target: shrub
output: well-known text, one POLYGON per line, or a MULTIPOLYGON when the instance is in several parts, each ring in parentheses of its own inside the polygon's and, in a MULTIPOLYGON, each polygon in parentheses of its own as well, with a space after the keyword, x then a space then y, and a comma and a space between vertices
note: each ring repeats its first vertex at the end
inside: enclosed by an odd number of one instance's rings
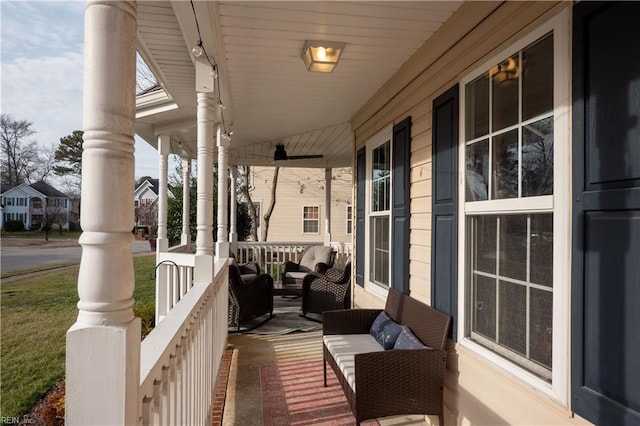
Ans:
POLYGON ((41 414, 41 418, 45 425, 50 426, 63 426, 65 423, 65 383, 63 379, 61 383, 54 388, 45 399, 44 406, 41 414))
POLYGON ((25 229, 24 224, 22 221, 16 220, 8 220, 10 221, 5 222, 5 231, 8 232, 23 232, 25 229))
POLYGON ((141 338, 143 339, 152 331, 155 326, 155 302, 150 301, 148 302, 136 302, 133 307, 134 313, 135 316, 141 318, 141 330, 142 328, 141 338))

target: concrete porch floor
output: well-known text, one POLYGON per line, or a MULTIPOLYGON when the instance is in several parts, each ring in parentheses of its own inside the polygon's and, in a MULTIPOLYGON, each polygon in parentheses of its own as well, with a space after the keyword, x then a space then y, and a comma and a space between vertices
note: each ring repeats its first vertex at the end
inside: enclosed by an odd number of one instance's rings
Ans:
MULTIPOLYGON (((228 345, 233 351, 230 367, 222 422, 223 426, 241 425, 246 426, 259 426, 263 425, 259 366, 266 363, 322 360, 322 329, 306 332, 295 332, 283 335, 229 334, 228 345)), ((437 417, 434 419, 435 423, 431 423, 422 416, 399 416, 377 420, 381 426, 402 425, 414 425, 437 424, 437 417)), ((276 306, 283 304, 300 303, 300 299, 291 300, 276 298, 274 302, 276 306)))

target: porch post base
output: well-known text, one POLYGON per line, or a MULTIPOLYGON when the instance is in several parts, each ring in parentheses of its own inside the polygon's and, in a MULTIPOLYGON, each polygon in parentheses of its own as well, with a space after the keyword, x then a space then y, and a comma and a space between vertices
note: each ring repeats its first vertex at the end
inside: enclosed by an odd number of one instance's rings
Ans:
POLYGON ((169 246, 169 240, 166 238, 158 238, 157 241, 156 250, 158 253, 163 252, 168 252, 169 246))
POLYGON ((138 424, 138 394, 140 378, 140 356, 141 322, 138 317, 127 324, 100 326, 75 324, 67 331, 66 342, 66 400, 74 403, 67 404, 66 417, 66 425, 110 424, 138 424))
POLYGON ((222 259, 230 257, 229 256, 230 250, 230 246, 229 242, 223 242, 219 241, 217 242, 216 243, 216 249, 215 253, 216 253, 218 258, 222 259))

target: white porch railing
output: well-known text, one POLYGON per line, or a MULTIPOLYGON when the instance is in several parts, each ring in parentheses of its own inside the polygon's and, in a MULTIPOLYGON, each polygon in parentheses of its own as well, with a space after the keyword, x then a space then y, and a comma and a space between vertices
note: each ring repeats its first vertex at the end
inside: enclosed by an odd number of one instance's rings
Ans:
POLYGON ((193 285, 195 264, 195 256, 191 254, 175 252, 160 252, 157 254, 156 273, 156 324, 158 324, 164 317, 187 293, 193 285))
MULTIPOLYGON (((282 274, 285 261, 291 261, 298 262, 304 249, 309 246, 318 245, 323 245, 323 243, 315 242, 244 242, 238 242, 238 248, 236 256, 239 263, 246 263, 252 261, 257 262, 264 273, 268 273, 273 277, 275 281, 279 281, 282 274)), ((344 243, 332 242, 330 244, 336 252, 335 263, 344 264, 352 253, 352 243, 344 243)))
POLYGON ((141 425, 203 425, 211 423, 211 412, 216 381, 227 339, 228 268, 225 260, 218 260, 214 267, 214 278, 212 283, 196 282, 168 312, 141 344, 141 357, 139 403, 139 420, 141 425))

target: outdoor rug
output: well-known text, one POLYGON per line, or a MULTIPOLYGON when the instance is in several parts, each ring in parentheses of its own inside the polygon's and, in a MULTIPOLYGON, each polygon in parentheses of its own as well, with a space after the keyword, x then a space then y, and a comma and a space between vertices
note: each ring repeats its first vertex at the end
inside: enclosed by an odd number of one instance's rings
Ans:
MULTIPOLYGON (((262 317, 242 325, 239 332, 244 333, 268 335, 279 335, 286 334, 297 331, 305 332, 319 329, 322 327, 321 323, 316 322, 300 317, 300 299, 286 299, 274 298, 274 311, 275 317, 258 327, 254 327, 266 318, 262 317)), ((238 332, 236 328, 230 328, 229 332, 238 332)))
MULTIPOLYGON (((308 361, 264 364, 260 366, 260 377, 262 398, 263 426, 290 425, 332 425, 355 425, 355 421, 341 387, 331 368, 327 370, 328 386, 324 388, 323 381, 322 359, 317 361, 308 361)), ((377 425, 378 421, 373 420, 362 423, 370 425, 377 425)))

